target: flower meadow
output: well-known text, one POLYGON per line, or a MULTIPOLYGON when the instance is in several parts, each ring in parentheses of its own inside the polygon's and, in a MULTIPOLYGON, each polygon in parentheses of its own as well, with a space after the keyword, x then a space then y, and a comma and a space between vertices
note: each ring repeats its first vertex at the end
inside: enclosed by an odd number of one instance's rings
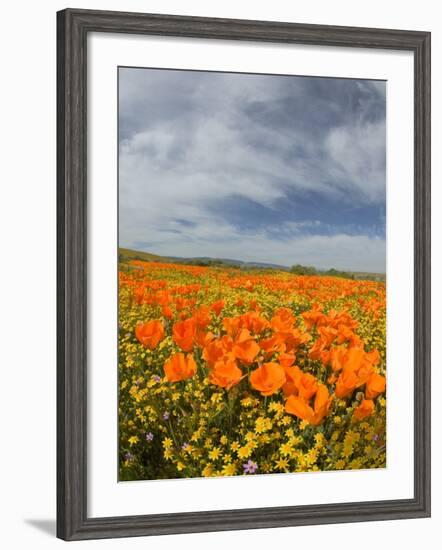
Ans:
POLYGON ((386 466, 386 300, 384 283, 322 276, 300 276, 278 270, 251 270, 131 260, 120 264, 119 279, 119 480, 159 479, 378 468, 386 466))

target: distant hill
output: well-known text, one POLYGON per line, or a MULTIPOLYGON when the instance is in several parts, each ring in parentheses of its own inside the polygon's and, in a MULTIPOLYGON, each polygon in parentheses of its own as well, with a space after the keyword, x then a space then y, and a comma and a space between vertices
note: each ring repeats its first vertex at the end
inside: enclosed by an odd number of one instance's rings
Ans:
POLYGON ((175 263, 180 263, 200 265, 224 265, 246 269, 271 269, 288 270, 288 268, 284 266, 270 263, 254 262, 244 262, 239 260, 223 258, 199 257, 192 257, 188 258, 171 256, 162 256, 140 251, 119 247, 119 257, 120 261, 129 261, 135 259, 150 262, 175 263))
MULTIPOLYGON (((296 274, 302 274, 302 272, 297 273, 296 268, 304 268, 300 265, 289 267, 277 264, 262 262, 245 262, 240 260, 225 258, 199 257, 192 257, 188 258, 172 256, 162 256, 145 252, 119 247, 119 262, 126 262, 132 260, 140 260, 148 262, 174 263, 178 263, 202 266, 226 266, 245 270, 260 269, 274 269, 284 271, 290 271, 296 274)), ((310 268, 313 274, 321 276, 335 276, 349 278, 359 280, 372 280, 385 282, 386 277, 384 273, 379 273, 348 271, 338 271, 333 269, 325 270, 310 268)))
POLYGON ((209 265, 220 264, 227 265, 233 267, 239 267, 245 269, 249 269, 258 268, 263 269, 270 268, 268 269, 288 270, 288 267, 277 264, 262 262, 245 262, 240 260, 225 258, 199 257, 186 258, 180 257, 168 257, 168 259, 178 262, 186 262, 199 263, 202 265, 209 265))
POLYGON ((363 272, 351 272, 356 280, 369 280, 381 282, 386 282, 386 275, 385 273, 363 272))
POLYGON ((152 254, 146 252, 138 251, 133 250, 119 247, 119 255, 120 261, 127 261, 136 259, 145 261, 150 262, 168 262, 167 258, 158 255, 152 254))

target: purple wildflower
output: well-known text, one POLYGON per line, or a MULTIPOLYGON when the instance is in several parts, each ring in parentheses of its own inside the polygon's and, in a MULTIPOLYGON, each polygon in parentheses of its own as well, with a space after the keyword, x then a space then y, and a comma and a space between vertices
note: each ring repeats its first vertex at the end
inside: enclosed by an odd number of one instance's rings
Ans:
POLYGON ((251 460, 249 459, 247 463, 243 464, 244 472, 246 474, 254 474, 258 468, 258 465, 251 460))
POLYGON ((134 457, 132 453, 128 452, 126 452, 124 456, 125 460, 132 460, 134 457))
POLYGON ((156 382, 159 383, 161 381, 161 377, 159 375, 155 375, 151 378, 156 382))
POLYGON ((189 443, 185 442, 181 447, 181 449, 185 451, 185 450, 189 448, 189 443))
POLYGON ((154 436, 151 432, 147 432, 149 433, 146 433, 145 438, 148 442, 152 441, 154 437, 154 436))
POLYGON ((168 413, 167 411, 163 413, 163 418, 164 420, 168 420, 170 416, 169 411, 168 413))

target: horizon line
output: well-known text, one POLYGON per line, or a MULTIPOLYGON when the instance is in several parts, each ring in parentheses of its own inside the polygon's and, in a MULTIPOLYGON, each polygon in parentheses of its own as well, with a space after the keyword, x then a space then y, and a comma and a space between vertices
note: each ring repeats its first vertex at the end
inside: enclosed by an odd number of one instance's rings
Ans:
POLYGON ((367 269, 363 270, 356 270, 348 268, 337 268, 332 266, 327 268, 322 268, 309 264, 309 265, 298 262, 292 263, 289 265, 281 264, 269 261, 257 260, 240 260, 236 258, 228 258, 216 256, 217 257, 207 256, 189 256, 169 255, 159 254, 151 251, 137 249, 124 246, 118 245, 118 249, 125 249, 134 252, 149 254, 167 259, 192 260, 196 260, 201 259, 226 261, 235 262, 246 264, 261 264, 289 269, 294 266, 301 265, 304 267, 311 267, 319 271, 327 271, 333 269, 337 271, 355 273, 367 273, 375 275, 381 275, 386 276, 386 271, 372 271, 367 269))

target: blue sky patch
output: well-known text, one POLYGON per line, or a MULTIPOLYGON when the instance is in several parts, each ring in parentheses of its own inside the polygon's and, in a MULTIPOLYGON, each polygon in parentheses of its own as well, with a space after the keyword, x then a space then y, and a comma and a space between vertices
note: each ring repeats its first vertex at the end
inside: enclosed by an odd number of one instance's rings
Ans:
POLYGON ((386 160, 386 85, 383 81, 149 69, 119 68, 119 245, 158 254, 185 257, 209 256, 291 265, 299 263, 318 267, 385 272, 386 160))

